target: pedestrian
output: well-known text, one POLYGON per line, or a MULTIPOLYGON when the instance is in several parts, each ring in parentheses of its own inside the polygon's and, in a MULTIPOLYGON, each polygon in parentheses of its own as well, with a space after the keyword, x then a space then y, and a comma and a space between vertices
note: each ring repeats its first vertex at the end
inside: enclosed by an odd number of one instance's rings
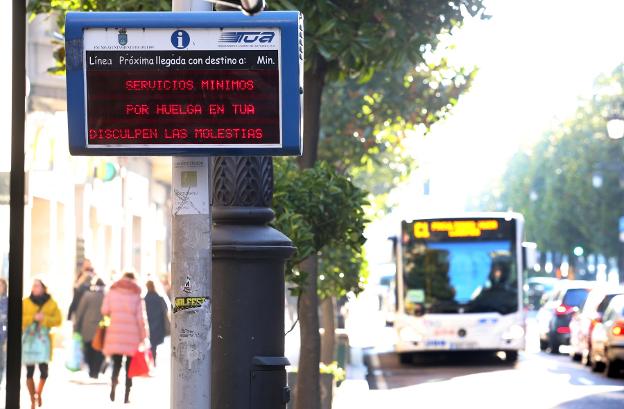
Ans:
POLYGON ((77 309, 80 302, 81 297, 89 290, 91 285, 91 281, 95 275, 94 269, 89 259, 84 259, 82 265, 81 270, 76 281, 74 285, 73 296, 68 312, 67 319, 71 321, 77 309))
POLYGON ((30 346, 35 338, 42 346, 39 352, 45 351, 43 356, 39 354, 40 357, 33 362, 24 361, 26 368, 26 382, 31 401, 31 409, 35 409, 35 402, 38 406, 42 406, 42 392, 48 376, 48 364, 52 358, 52 340, 49 330, 54 327, 60 326, 62 319, 61 313, 56 302, 48 293, 47 287, 41 278, 33 281, 31 292, 29 296, 23 299, 23 309, 22 330, 24 335, 22 341, 22 347, 23 353, 28 351, 33 352, 30 346), (35 365, 39 366, 40 379, 37 388, 35 389, 34 379, 35 365))
POLYGON ((4 278, 0 278, 0 383, 1 385, 4 375, 6 359, 6 342, 8 319, 8 286, 7 282, 4 278))
POLYGON ((157 346, 163 343, 165 336, 169 335, 170 329, 170 323, 168 315, 168 308, 165 299, 156 292, 154 282, 150 280, 146 282, 147 293, 144 299, 147 314, 149 331, 149 336, 154 366, 156 366, 157 346))
POLYGON ((125 356, 125 370, 126 374, 124 403, 129 403, 129 397, 132 384, 132 379, 128 376, 128 372, 132 358, 146 338, 147 334, 144 303, 141 297, 141 288, 136 284, 134 273, 126 272, 122 278, 113 284, 104 298, 101 310, 102 314, 110 317, 110 324, 106 332, 103 351, 105 355, 112 357, 113 367, 110 397, 111 401, 115 401, 115 392, 122 363, 122 360, 125 356))
POLYGON ((97 379, 104 359, 102 352, 94 349, 91 344, 100 321, 102 320, 101 308, 103 303, 105 284, 101 278, 94 278, 89 291, 82 296, 76 312, 76 317, 74 331, 79 333, 82 336, 84 360, 88 366, 89 374, 90 378, 97 379))

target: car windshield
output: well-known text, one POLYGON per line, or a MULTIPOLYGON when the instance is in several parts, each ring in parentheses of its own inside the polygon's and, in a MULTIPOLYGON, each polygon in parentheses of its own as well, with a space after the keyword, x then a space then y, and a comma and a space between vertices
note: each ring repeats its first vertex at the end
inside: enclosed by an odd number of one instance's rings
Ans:
POLYGON ((562 301, 563 304, 568 306, 575 307, 580 307, 586 300, 590 290, 582 288, 584 289, 568 289, 562 301))
POLYGON ((404 292, 406 311, 416 315, 425 313, 494 312, 505 314, 517 311, 518 305, 517 274, 511 251, 510 241, 474 241, 463 242, 411 243, 405 247, 404 258, 404 277, 405 287, 404 292))
POLYGON ((600 303, 597 308, 597 312, 603 314, 610 302, 617 294, 607 294, 600 303))

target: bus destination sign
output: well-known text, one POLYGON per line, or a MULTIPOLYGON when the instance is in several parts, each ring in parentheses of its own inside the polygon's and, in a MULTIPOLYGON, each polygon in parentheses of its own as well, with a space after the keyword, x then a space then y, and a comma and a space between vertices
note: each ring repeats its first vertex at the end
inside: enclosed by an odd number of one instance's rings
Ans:
POLYGON ((480 238, 498 238, 507 237, 510 233, 510 223, 502 219, 485 218, 483 219, 449 219, 419 220, 409 223, 404 222, 403 230, 404 234, 403 238, 404 242, 410 241, 412 239, 440 240, 480 238))
MULTIPOLYGON (((249 27, 244 24, 248 16, 236 13, 137 13, 148 14, 147 27, 133 27, 124 20, 125 15, 132 14, 135 21, 143 21, 134 13, 76 13, 68 15, 68 27, 76 17, 84 18, 95 14, 118 15, 123 20, 117 24, 105 23, 106 19, 95 25, 95 20, 82 21, 81 39, 82 43, 81 55, 68 55, 68 93, 70 124, 70 148, 72 154, 121 155, 223 154, 300 154, 301 91, 299 53, 294 46, 296 62, 285 63, 293 49, 283 40, 293 34, 276 24, 267 22, 261 27, 249 27), (195 19, 198 14, 211 17, 236 14, 239 18, 217 27, 208 20, 195 19), (80 87, 78 95, 69 89, 77 73, 80 87), (154 19, 157 14, 168 20, 168 27, 161 27, 154 19), (297 68, 294 73, 285 74, 284 66, 297 68), (69 62, 73 56, 81 70, 77 70, 69 62), (290 121, 284 114, 286 106, 289 115, 297 117, 290 121), (287 86, 291 92, 284 98, 283 92, 287 86), (81 111, 79 119, 71 109, 81 111)), ((295 28, 295 45, 299 47, 297 27, 295 28)), ((295 26, 299 23, 297 16, 293 14, 295 26)), ((73 51, 68 40, 68 53, 73 51)))

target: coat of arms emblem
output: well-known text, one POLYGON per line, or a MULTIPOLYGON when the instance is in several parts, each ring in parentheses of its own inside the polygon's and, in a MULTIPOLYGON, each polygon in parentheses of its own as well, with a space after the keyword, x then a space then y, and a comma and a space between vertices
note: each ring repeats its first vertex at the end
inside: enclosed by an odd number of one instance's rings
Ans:
POLYGON ((126 45, 128 41, 128 37, 126 31, 126 29, 120 29, 119 32, 118 37, 118 41, 120 45, 124 46, 126 45))

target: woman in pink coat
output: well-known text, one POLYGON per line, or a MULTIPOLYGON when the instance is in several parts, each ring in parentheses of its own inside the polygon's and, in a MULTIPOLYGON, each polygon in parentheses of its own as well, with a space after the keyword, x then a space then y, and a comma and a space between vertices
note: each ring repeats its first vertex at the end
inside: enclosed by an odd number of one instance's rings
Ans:
POLYGON ((115 398, 115 392, 122 363, 122 359, 125 355, 126 384, 124 402, 129 404, 129 395, 133 380, 128 376, 128 370, 133 356, 147 336, 144 304, 141 295, 141 289, 135 282, 134 273, 125 273, 123 277, 112 285, 109 291, 104 298, 101 310, 102 314, 110 317, 110 325, 107 329, 104 342, 103 353, 108 356, 112 356, 113 363, 112 382, 111 387, 110 398, 113 402, 115 398))

